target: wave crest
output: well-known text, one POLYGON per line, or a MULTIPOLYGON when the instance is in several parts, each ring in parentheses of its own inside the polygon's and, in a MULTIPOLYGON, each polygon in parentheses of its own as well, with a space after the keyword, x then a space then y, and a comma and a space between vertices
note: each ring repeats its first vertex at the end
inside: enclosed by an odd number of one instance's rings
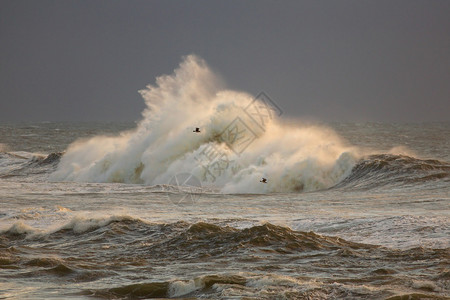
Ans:
POLYGON ((351 174, 335 187, 366 189, 382 187, 388 185, 424 184, 430 182, 435 181, 448 182, 450 178, 450 164, 436 160, 424 160, 404 155, 382 154, 378 154, 369 156, 357 163, 352 170, 351 174))

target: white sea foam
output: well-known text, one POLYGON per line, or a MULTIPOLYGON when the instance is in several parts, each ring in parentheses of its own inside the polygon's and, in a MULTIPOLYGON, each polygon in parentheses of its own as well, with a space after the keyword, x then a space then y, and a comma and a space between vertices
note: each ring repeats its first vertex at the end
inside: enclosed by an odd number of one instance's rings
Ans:
POLYGON ((193 292, 203 287, 203 286, 200 282, 193 280, 185 281, 181 281, 177 280, 170 283, 169 289, 169 293, 170 297, 179 297, 193 292))
POLYGON ((19 235, 24 234, 33 234, 39 231, 29 225, 24 223, 23 221, 17 221, 7 230, 5 231, 11 234, 15 234, 19 235))
POLYGON ((99 216, 95 217, 88 217, 79 215, 79 216, 73 217, 71 221, 58 229, 56 231, 63 229, 69 229, 76 233, 83 233, 92 230, 107 226, 112 223, 115 222, 127 220, 138 220, 126 215, 99 216))
POLYGON ((295 286, 305 284, 305 283, 298 279, 292 277, 280 275, 269 275, 271 276, 266 276, 253 278, 249 280, 246 284, 247 286, 261 288, 268 286, 275 285, 291 286, 295 286))
POLYGON ((202 181, 203 185, 213 186, 227 193, 247 193, 309 191, 330 187, 349 174, 358 156, 354 148, 349 147, 331 130, 324 127, 287 125, 275 118, 267 103, 259 100, 254 103, 254 97, 246 93, 223 89, 223 85, 200 58, 192 55, 186 57, 174 74, 158 77, 155 86, 150 85, 141 92, 147 106, 143 113, 143 118, 134 131, 126 132, 114 137, 99 136, 86 140, 81 140, 70 145, 51 179, 57 181, 110 182, 141 183, 149 185, 168 184, 174 175, 181 172, 191 173, 202 181), (267 184, 260 183, 261 176, 269 179, 267 184), (194 127, 200 127, 201 133, 193 133, 194 127))
POLYGON ((427 280, 413 280, 412 285, 413 288, 420 289, 426 291, 441 292, 445 292, 445 289, 438 286, 438 284, 434 282, 427 280))
MULTIPOLYGON (((69 221, 65 220, 57 220, 53 218, 52 222, 33 222, 30 224, 21 219, 15 222, 9 227, 2 226, 1 232, 6 232, 12 234, 21 235, 23 234, 32 237, 50 235, 63 230, 70 230, 75 233, 79 234, 107 226, 113 222, 128 221, 136 221, 145 222, 143 220, 126 215, 107 215, 98 213, 96 214, 88 214, 72 216, 69 221)), ((61 212, 67 212, 67 209, 62 208, 61 212)))

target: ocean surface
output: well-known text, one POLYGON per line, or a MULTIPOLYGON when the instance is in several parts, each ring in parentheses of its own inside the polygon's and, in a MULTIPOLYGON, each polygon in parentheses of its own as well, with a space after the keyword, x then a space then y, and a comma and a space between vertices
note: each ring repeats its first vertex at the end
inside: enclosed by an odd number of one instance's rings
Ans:
POLYGON ((450 123, 391 124, 387 123, 311 123, 284 117, 283 108, 263 92, 255 96, 225 88, 204 62, 195 56, 188 56, 172 74, 159 77, 140 92, 146 105, 141 120, 134 123, 0 123, 0 299, 148 299, 152 298, 211 299, 450 299, 450 123))
POLYGON ((450 292, 449 258, 450 254, 450 124, 440 123, 431 124, 333 123, 327 125, 351 145, 379 150, 377 154, 371 154, 356 161, 348 176, 330 187, 307 192, 229 193, 199 188, 192 192, 169 185, 150 185, 143 183, 58 181, 50 178, 58 168, 62 153, 76 139, 102 135, 113 136, 136 127, 134 123, 26 123, 1 125, 0 182, 0 299, 138 299, 159 298, 258 299, 448 299, 450 292), (414 155, 390 154, 392 147, 407 149, 414 155), (187 194, 191 197, 182 202, 178 196, 187 194))

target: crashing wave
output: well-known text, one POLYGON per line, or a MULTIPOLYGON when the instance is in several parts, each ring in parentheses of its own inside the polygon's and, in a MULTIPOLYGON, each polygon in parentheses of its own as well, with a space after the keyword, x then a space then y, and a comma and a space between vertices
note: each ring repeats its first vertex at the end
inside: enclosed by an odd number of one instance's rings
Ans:
POLYGON ((86 140, 81 140, 70 145, 51 178, 56 181, 107 182, 139 183, 149 185, 168 184, 177 173, 183 172, 193 174, 205 185, 214 187, 226 193, 258 193, 312 191, 331 187, 348 175, 358 158, 355 149, 347 146, 333 130, 318 126, 300 126, 288 125, 276 118, 282 113, 278 106, 264 94, 255 98, 247 93, 224 89, 223 85, 200 58, 191 55, 186 57, 172 75, 158 77, 154 86, 150 85, 141 92, 146 104, 142 119, 135 130, 124 132, 114 137, 99 136, 86 140), (267 184, 262 185, 259 181, 262 177, 269 178, 267 184), (200 132, 194 132, 196 127, 201 128, 200 132))

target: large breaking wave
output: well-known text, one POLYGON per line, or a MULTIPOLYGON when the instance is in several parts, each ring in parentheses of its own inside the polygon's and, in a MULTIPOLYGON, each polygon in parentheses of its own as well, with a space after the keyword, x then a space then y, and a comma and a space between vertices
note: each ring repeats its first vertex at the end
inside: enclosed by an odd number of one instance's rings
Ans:
POLYGON ((358 157, 356 151, 347 145, 329 128, 314 126, 295 126, 285 124, 275 116, 274 106, 270 106, 262 99, 256 99, 247 93, 224 89, 222 84, 201 58, 191 55, 186 57, 172 75, 157 77, 155 85, 150 85, 141 92, 146 104, 142 119, 135 130, 123 133, 113 137, 100 136, 75 142, 67 149, 51 179, 68 181, 140 183, 150 185, 167 184, 174 175, 181 172, 191 173, 207 185, 228 193, 245 193, 311 191, 331 187, 349 175, 358 157), (270 179, 266 185, 258 181, 263 177, 270 179), (200 133, 193 132, 195 127, 200 127, 200 133))

